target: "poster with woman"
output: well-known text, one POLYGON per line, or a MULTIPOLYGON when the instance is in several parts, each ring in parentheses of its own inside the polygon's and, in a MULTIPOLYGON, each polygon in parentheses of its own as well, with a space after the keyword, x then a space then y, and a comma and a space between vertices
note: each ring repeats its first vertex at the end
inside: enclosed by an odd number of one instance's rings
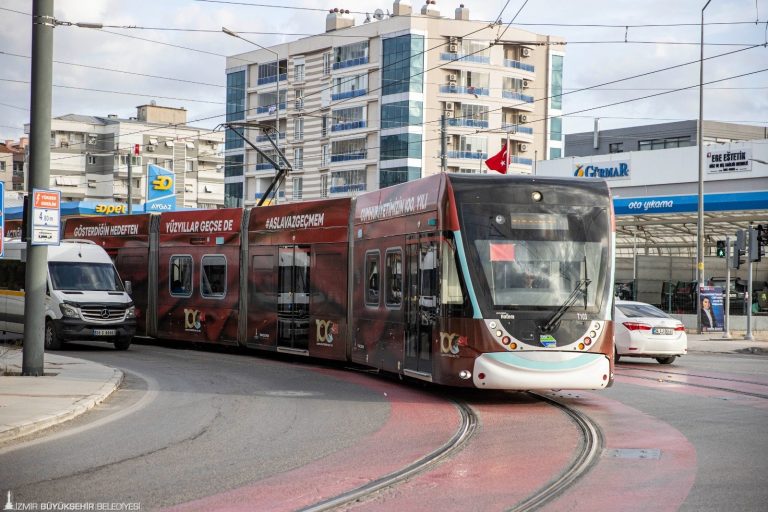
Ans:
POLYGON ((723 289, 720 287, 706 286, 701 286, 699 295, 701 303, 701 310, 700 315, 702 332, 706 332, 723 331, 724 325, 723 289))

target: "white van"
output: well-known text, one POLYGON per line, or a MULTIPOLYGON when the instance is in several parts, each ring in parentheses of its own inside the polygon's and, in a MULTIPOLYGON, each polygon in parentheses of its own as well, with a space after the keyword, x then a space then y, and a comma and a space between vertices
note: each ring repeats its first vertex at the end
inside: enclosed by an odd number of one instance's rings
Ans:
MULTIPOLYGON (((103 248, 90 241, 80 240, 62 240, 61 245, 48 247, 48 265, 45 316, 45 348, 51 350, 59 349, 62 343, 71 340, 95 340, 113 342, 117 350, 127 350, 137 329, 133 303, 130 297, 130 282, 122 283, 110 257, 103 248)), ((27 244, 17 240, 5 241, 5 255, 0 260, 0 331, 8 338, 23 335, 24 327, 24 296, 27 244)))

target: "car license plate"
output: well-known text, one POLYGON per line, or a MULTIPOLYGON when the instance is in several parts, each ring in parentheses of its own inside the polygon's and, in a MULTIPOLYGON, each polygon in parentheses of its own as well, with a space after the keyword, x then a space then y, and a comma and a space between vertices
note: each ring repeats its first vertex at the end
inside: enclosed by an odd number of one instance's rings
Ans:
POLYGON ((93 335, 98 336, 112 336, 116 335, 116 330, 114 329, 94 329, 93 331, 93 335))
POLYGON ((656 335, 671 335, 674 333, 674 329, 672 328, 655 327, 652 329, 652 333, 656 335))

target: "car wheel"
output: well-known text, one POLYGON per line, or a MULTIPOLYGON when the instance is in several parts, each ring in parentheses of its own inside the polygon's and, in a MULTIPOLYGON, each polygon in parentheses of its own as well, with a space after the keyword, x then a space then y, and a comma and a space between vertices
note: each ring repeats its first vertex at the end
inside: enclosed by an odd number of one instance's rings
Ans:
POLYGON ((57 335, 54 324, 51 320, 46 320, 45 326, 44 337, 45 350, 60 350, 62 345, 61 341, 57 335))
POLYGON ((131 338, 120 338, 114 342, 115 349, 118 350, 122 350, 120 351, 126 350, 130 347, 132 340, 131 338))
POLYGON ((618 363, 620 361, 620 357, 622 357, 618 354, 616 346, 615 348, 614 346, 614 363, 618 363))
POLYGON ((669 364, 673 363, 676 358, 676 356, 671 356, 667 357, 659 357, 655 359, 661 364, 669 364))

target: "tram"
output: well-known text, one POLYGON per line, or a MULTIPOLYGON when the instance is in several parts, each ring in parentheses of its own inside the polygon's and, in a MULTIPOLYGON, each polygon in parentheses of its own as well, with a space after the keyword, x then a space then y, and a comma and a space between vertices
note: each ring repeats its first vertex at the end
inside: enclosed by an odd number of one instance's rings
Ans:
POLYGON ((612 293, 615 231, 610 193, 604 181, 511 176, 440 174, 352 197, 259 207, 67 219, 63 237, 89 239, 103 246, 114 260, 122 278, 132 282, 140 334, 156 338, 233 345, 332 360, 348 361, 380 370, 448 386, 517 390, 556 389, 602 389, 613 384, 612 293))

